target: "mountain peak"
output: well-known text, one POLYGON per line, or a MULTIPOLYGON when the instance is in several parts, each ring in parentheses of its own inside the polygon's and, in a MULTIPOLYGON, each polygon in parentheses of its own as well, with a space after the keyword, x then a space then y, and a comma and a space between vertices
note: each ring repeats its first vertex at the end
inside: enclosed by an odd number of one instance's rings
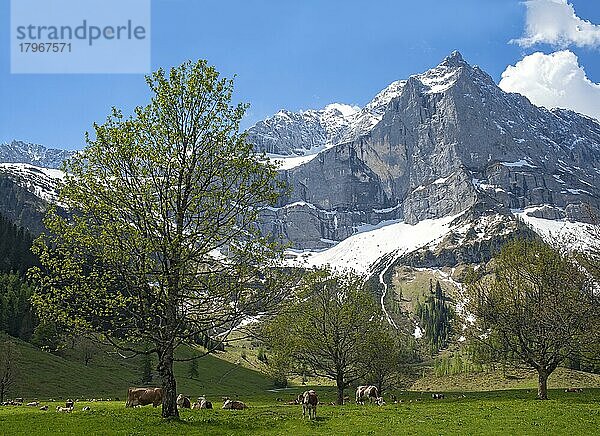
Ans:
POLYGON ((457 67, 465 65, 468 65, 466 61, 464 59, 459 51, 455 50, 452 53, 445 58, 444 59, 440 65, 442 65, 452 67, 457 67))

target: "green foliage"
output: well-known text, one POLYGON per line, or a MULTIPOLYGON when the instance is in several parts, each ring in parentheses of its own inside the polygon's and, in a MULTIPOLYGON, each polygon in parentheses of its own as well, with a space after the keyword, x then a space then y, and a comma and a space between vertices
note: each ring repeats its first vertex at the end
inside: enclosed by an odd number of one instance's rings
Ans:
POLYGON ((141 375, 140 382, 143 384, 148 384, 152 383, 153 379, 153 360, 151 355, 147 353, 143 353, 140 358, 141 362, 141 375))
POLYGON ((31 339, 31 343, 43 350, 51 352, 57 351, 62 343, 62 338, 56 324, 49 320, 43 320, 35 329, 31 339))
POLYGON ((451 340, 453 332, 453 323, 455 316, 454 311, 450 303, 451 301, 446 295, 438 280, 434 289, 432 280, 430 280, 429 289, 429 293, 423 305, 418 303, 415 311, 420 323, 424 330, 424 338, 428 345, 431 355, 448 346, 451 340))
POLYGON ((365 366, 366 373, 363 379, 364 384, 375 385, 381 393, 391 388, 401 386, 403 377, 409 372, 408 366, 419 362, 419 358, 416 352, 416 345, 413 337, 394 328, 383 318, 371 320, 376 328, 367 332, 369 336, 364 338, 361 360, 365 366))
POLYGON ((36 320, 29 300, 33 292, 32 287, 25 283, 22 278, 15 273, 5 273, 0 275, 0 331, 3 331, 14 337, 18 337, 25 340, 30 339, 36 325, 36 320))
POLYGON ((193 359, 189 361, 189 368, 188 375, 190 379, 197 379, 199 376, 198 366, 198 362, 197 359, 193 359))
POLYGON ((18 226, 0 214, 0 273, 16 273, 22 276, 31 267, 38 264, 36 256, 31 252, 31 248, 33 241, 33 237, 26 229, 18 226))
POLYGON ((435 358, 434 363, 434 374, 438 377, 450 375, 479 373, 484 371, 484 366, 479 361, 474 361, 469 353, 462 350, 458 350, 450 353, 445 353, 435 358))
POLYGON ((259 347, 257 354, 257 359, 262 362, 266 364, 270 363, 269 362, 268 357, 264 348, 265 347, 259 347))

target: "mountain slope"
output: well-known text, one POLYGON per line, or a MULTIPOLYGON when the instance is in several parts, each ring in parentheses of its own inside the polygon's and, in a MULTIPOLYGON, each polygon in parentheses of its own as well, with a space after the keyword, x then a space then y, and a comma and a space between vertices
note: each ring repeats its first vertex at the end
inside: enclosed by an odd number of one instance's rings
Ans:
MULTIPOLYGON (((74 397, 79 398, 117 397, 124 401, 128 387, 140 385, 142 364, 139 358, 129 359, 120 358, 116 353, 97 350, 88 365, 84 365, 82 353, 77 348, 63 350, 61 356, 45 352, 30 344, 0 333, 0 341, 11 340, 16 344, 19 352, 19 373, 15 385, 9 392, 10 397, 23 397, 29 400, 37 396, 41 399, 74 397)), ((213 397, 227 395, 266 395, 268 389, 272 388, 272 381, 266 376, 258 372, 224 361, 210 354, 197 360, 200 377, 192 380, 188 376, 189 362, 175 362, 178 391, 194 397, 205 394, 213 397)), ((161 385, 156 375, 152 385, 161 385)))
POLYGON ((40 145, 15 140, 10 143, 0 144, 0 213, 15 223, 26 228, 35 235, 43 231, 42 220, 49 203, 57 202, 57 186, 63 176, 62 172, 57 169, 61 167, 63 161, 69 158, 75 152, 48 148, 40 145))
POLYGON ((0 163, 0 212, 15 223, 26 228, 34 234, 40 234, 44 229, 42 220, 50 202, 57 202, 57 187, 61 180, 63 175, 61 171, 55 169, 43 168, 24 163, 0 163))

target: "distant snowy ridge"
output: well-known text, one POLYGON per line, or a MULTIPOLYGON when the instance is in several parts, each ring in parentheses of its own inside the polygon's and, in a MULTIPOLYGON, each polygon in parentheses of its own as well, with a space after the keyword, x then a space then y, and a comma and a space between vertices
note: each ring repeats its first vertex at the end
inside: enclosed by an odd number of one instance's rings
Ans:
POLYGON ((305 110, 297 112, 281 110, 271 117, 258 122, 248 130, 248 141, 255 145, 258 151, 263 151, 281 160, 301 156, 313 155, 338 144, 353 140, 357 137, 370 131, 381 119, 389 102, 400 94, 406 81, 394 81, 380 92, 363 108, 340 103, 332 103, 319 110, 305 110))
POLYGON ((558 244, 570 250, 586 251, 590 249, 596 249, 600 248, 600 240, 595 239, 600 235, 593 225, 586 223, 569 221, 564 219, 548 219, 532 216, 531 213, 540 208, 538 207, 516 210, 512 212, 544 240, 551 244, 558 244))
POLYGON ((39 167, 59 169, 65 159, 67 159, 75 152, 59 149, 47 148, 41 145, 20 141, 14 140, 9 143, 0 144, 0 163, 25 163, 39 167))

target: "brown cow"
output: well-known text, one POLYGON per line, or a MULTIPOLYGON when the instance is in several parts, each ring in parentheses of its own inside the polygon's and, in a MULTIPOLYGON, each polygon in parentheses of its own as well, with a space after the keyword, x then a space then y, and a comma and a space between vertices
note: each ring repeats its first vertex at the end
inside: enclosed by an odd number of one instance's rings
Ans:
POLYGON ((308 410, 309 419, 316 419, 316 412, 318 401, 318 396, 314 390, 305 391, 302 395, 303 399, 302 398, 303 417, 305 417, 308 410))
POLYGON ((564 392, 568 392, 573 393, 583 392, 583 389, 579 388, 568 388, 564 390, 566 391, 564 392))
POLYGON ((163 392, 162 388, 131 388, 131 386, 128 390, 127 395, 126 407, 144 406, 150 404, 156 407, 162 403, 162 398, 163 392))

